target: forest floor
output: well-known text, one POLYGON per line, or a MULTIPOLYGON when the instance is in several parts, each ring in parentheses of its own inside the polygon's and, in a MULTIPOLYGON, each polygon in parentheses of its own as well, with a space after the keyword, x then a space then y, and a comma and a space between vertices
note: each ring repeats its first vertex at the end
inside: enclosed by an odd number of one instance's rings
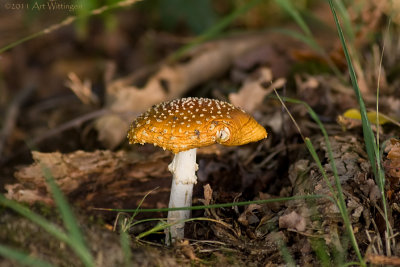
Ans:
MULTIPOLYGON (((209 146, 198 150, 197 161, 199 168, 193 196, 193 206, 280 198, 268 203, 210 209, 194 210, 191 218, 204 218, 186 223, 184 240, 171 247, 165 247, 163 230, 138 238, 142 234, 156 226, 159 220, 146 221, 129 228, 131 261, 134 266, 214 265, 219 266, 275 266, 295 263, 301 266, 341 265, 359 260, 338 207, 331 199, 335 196, 330 189, 335 181, 326 141, 318 125, 311 117, 305 105, 285 102, 297 126, 277 98, 273 88, 283 97, 289 97, 306 102, 319 117, 327 131, 351 225, 362 256, 374 263, 395 264, 400 256, 400 152, 399 129, 400 110, 399 45, 398 25, 393 26, 386 43, 381 64, 386 15, 369 5, 358 19, 365 21, 352 46, 360 58, 355 65, 361 91, 368 110, 376 109, 376 87, 380 84, 379 108, 381 124, 373 129, 381 145, 381 160, 386 179, 384 190, 388 213, 385 219, 381 192, 366 152, 361 121, 355 111, 359 106, 348 76, 347 65, 328 5, 315 8, 315 12, 327 25, 313 28, 314 35, 329 56, 323 57, 299 41, 278 32, 256 32, 235 34, 198 45, 176 60, 166 57, 187 43, 188 36, 153 29, 146 24, 146 18, 134 8, 116 12, 117 26, 111 31, 97 25, 103 21, 97 17, 90 23, 85 37, 79 36, 72 24, 19 45, 0 55, 0 103, 2 131, 0 138, 0 187, 5 197, 22 203, 51 222, 62 227, 63 221, 45 178, 43 166, 48 169, 72 208, 97 266, 121 266, 127 258, 120 237, 121 223, 127 222, 133 213, 112 211, 118 209, 167 208, 172 176, 168 170, 173 154, 152 145, 129 145, 126 134, 134 118, 155 104, 180 97, 204 97, 224 100, 242 108, 267 129, 268 139, 239 147, 209 146), (328 184, 304 143, 304 136, 310 139, 327 176, 328 184), (334 74, 328 64, 333 64, 341 75, 334 74), (387 238, 387 220, 391 226, 391 237, 387 238)), ((41 226, 5 207, 0 210, 0 243, 23 251, 57 266, 79 266, 83 264, 72 248, 46 232, 41 226)), ((21 27, 26 21, 21 13, 2 10, 0 18, 1 47, 30 33, 21 27)), ((136 214, 132 222, 157 218, 166 218, 166 211, 136 214)), ((30 32, 35 32, 52 23, 53 17, 41 16, 41 20, 30 24, 30 32)), ((15 266, 14 260, 0 257, 0 266, 15 266)))

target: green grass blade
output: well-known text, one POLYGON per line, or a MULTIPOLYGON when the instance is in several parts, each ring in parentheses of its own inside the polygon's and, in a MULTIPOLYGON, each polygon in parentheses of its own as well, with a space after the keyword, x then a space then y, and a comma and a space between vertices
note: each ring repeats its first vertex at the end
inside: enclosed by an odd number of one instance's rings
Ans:
POLYGON ((331 257, 328 253, 328 247, 327 247, 325 242, 324 239, 320 238, 311 238, 310 241, 312 247, 322 267, 328 267, 332 266, 331 257))
POLYGON ((150 194, 154 191, 158 189, 158 187, 152 190, 147 193, 146 194, 141 200, 138 206, 137 207, 136 211, 134 213, 131 217, 130 221, 132 222, 134 217, 137 215, 140 208, 145 200, 149 194, 150 194))
POLYGON ((346 34, 349 38, 351 43, 352 42, 355 40, 354 26, 353 28, 352 23, 348 12, 342 0, 336 0, 335 3, 342 20, 346 34))
POLYGON ((66 242, 70 241, 69 240, 68 236, 66 235, 62 229, 55 225, 47 221, 46 219, 39 215, 33 212, 26 207, 14 201, 8 199, 3 196, 5 195, 0 194, 0 204, 13 210, 41 227, 46 231, 61 241, 66 242))
MULTIPOLYGON (((336 187, 337 192, 336 196, 338 201, 336 203, 339 209, 346 228, 350 237, 351 242, 354 249, 360 261, 361 265, 365 266, 365 264, 359 249, 350 220, 347 210, 341 185, 337 170, 336 165, 334 161, 333 154, 331 146, 327 132, 324 126, 320 120, 318 116, 308 104, 302 101, 295 99, 287 98, 283 98, 285 101, 304 105, 312 119, 317 123, 323 134, 325 141, 332 171, 334 175, 334 179, 336 187)), ((323 168, 312 144, 309 138, 304 138, 304 141, 311 154, 313 158, 316 162, 329 187, 330 183, 323 168)), ((277 93, 277 96, 284 106, 284 104, 280 96, 277 93)), ((332 193, 335 194, 335 192, 331 190, 332 193)))
POLYGON ((163 212, 183 210, 199 210, 228 207, 243 206, 253 204, 263 204, 277 202, 282 202, 294 200, 305 199, 312 199, 325 198, 335 203, 335 202, 331 197, 324 195, 305 195, 303 196, 294 196, 290 197, 274 198, 262 200, 246 201, 242 202, 224 203, 220 204, 202 205, 187 207, 166 208, 150 209, 117 209, 99 208, 95 208, 95 210, 109 211, 120 212, 136 212, 140 213, 147 212, 163 212))
POLYGON ((132 254, 130 244, 131 240, 129 234, 124 231, 120 231, 120 241, 124 259, 124 266, 128 267, 131 266, 132 266, 132 260, 131 262, 132 256, 132 254))
POLYGON ((352 85, 359 103, 361 116, 364 139, 369 160, 372 167, 375 179, 380 189, 382 200, 386 225, 386 231, 388 235, 391 233, 390 229, 391 229, 389 220, 388 219, 388 214, 384 188, 384 182, 385 180, 383 172, 379 155, 379 149, 370 124, 367 115, 367 110, 360 91, 351 58, 348 51, 344 35, 337 16, 332 0, 328 0, 334 19, 347 62, 352 85))
MULTIPOLYGON (((334 173, 335 181, 336 188, 338 192, 337 195, 338 200, 337 205, 339 209, 346 228, 349 234, 352 245, 362 265, 364 266, 363 259, 358 246, 351 223, 347 210, 346 205, 339 178, 337 174, 336 166, 333 162, 334 162, 332 151, 327 150, 330 158, 331 166, 333 165, 335 169, 334 173)), ((323 168, 321 163, 311 142, 309 138, 305 138, 306 145, 310 152, 313 156, 314 160, 316 160, 318 166, 323 175, 324 179, 329 181, 326 176, 325 170, 323 168)), ((328 145, 330 143, 327 143, 327 147, 328 145)))
POLYGON ((291 267, 295 267, 297 266, 295 261, 291 255, 286 245, 283 240, 276 240, 276 241, 278 244, 279 249, 282 256, 285 262, 285 266, 291 267))
POLYGON ((40 31, 27 36, 9 44, 3 47, 0 47, 0 54, 13 48, 16 46, 38 37, 44 35, 48 34, 65 26, 69 25, 73 23, 81 20, 85 20, 91 16, 97 16, 102 14, 108 11, 125 7, 131 5, 142 0, 123 0, 109 5, 105 5, 98 8, 90 11, 89 13, 85 12, 84 14, 76 16, 69 16, 57 24, 52 25, 49 27, 40 31))
POLYGON ((300 33, 290 29, 274 28, 276 29, 272 29, 272 31, 281 33, 298 40, 302 42, 308 46, 322 57, 326 62, 326 63, 337 77, 341 80, 344 81, 343 75, 334 63, 320 45, 313 38, 300 33))
POLYGON ((357 99, 359 103, 362 122, 363 133, 364 135, 364 140, 366 144, 366 148, 367 152, 375 177, 377 177, 377 170, 376 166, 377 162, 375 153, 376 145, 375 138, 372 131, 367 115, 366 107, 361 94, 352 62, 351 58, 348 51, 344 35, 341 26, 340 26, 332 0, 328 0, 334 19, 337 29, 341 43, 343 48, 346 60, 348 65, 352 86, 355 92, 357 99))
POLYGON ((84 240, 82 234, 76 221, 75 217, 72 212, 68 203, 60 189, 56 184, 50 170, 43 166, 42 170, 47 183, 49 186, 55 202, 57 206, 62 218, 65 225, 72 238, 78 242, 84 244, 84 240))
MULTIPOLYGON (((393 233, 388 217, 387 205, 387 201, 385 195, 385 176, 384 172, 381 167, 381 162, 383 151, 380 150, 379 135, 379 131, 377 131, 376 146, 375 155, 379 155, 377 157, 378 161, 377 166, 378 177, 376 177, 377 183, 381 193, 382 197, 382 201, 383 207, 386 226, 386 230, 387 234, 391 236, 393 233)), ((380 58, 378 78, 376 97, 376 129, 379 129, 379 105, 380 85, 380 81, 384 51, 386 38, 384 38, 381 56, 380 58)), ((388 26, 387 24, 386 32, 384 36, 388 36, 390 29, 391 21, 391 17, 389 17, 388 26)), ((386 248, 388 254, 390 257, 390 245, 388 245, 386 248)), ((386 244, 390 244, 389 242, 386 242, 386 244)))
POLYGON ((291 3, 293 2, 289 0, 275 0, 276 3, 289 14, 301 29, 305 35, 309 37, 310 38, 314 38, 311 36, 313 36, 311 31, 306 23, 303 19, 302 17, 295 6, 291 3))
POLYGON ((215 24, 207 30, 188 44, 179 49, 170 56, 170 60, 174 61, 177 60, 184 54, 195 46, 205 41, 209 40, 213 38, 219 34, 241 15, 245 14, 247 12, 263 0, 252 0, 239 7, 231 13, 221 19, 215 24))
POLYGON ((69 236, 59 227, 51 223, 41 216, 33 212, 26 207, 14 201, 10 200, 6 198, 0 193, 0 204, 13 210, 41 227, 46 231, 52 235, 59 240, 69 245, 81 259, 85 264, 87 266, 93 266, 94 264, 91 258, 91 254, 88 258, 86 246, 84 247, 69 236))
POLYGON ((342 266, 344 267, 351 266, 364 266, 362 265, 358 262, 348 262, 346 264, 345 262, 342 266))
POLYGON ((287 29, 281 28, 277 28, 272 30, 286 35, 290 37, 298 40, 304 43, 319 54, 325 54, 325 53, 319 44, 315 42, 315 40, 311 37, 298 32, 294 30, 287 29))
POLYGON ((156 233, 172 226, 176 224, 189 222, 194 221, 209 221, 217 223, 222 223, 218 220, 205 217, 198 217, 196 218, 192 218, 181 220, 176 221, 172 223, 166 223, 164 219, 160 221, 157 225, 150 229, 150 230, 143 232, 137 236, 136 237, 137 240, 139 240, 146 236, 147 236, 151 234, 156 233))
POLYGON ((139 224, 147 222, 156 221, 165 221, 168 219, 164 218, 149 218, 145 219, 139 220, 135 222, 134 221, 131 225, 130 223, 130 227, 132 227, 139 224))
POLYGON ((93 258, 86 244, 75 217, 68 203, 60 189, 56 184, 50 171, 47 167, 43 166, 42 169, 46 181, 50 188, 55 202, 63 220, 64 224, 68 231, 69 235, 70 241, 73 245, 72 249, 74 249, 78 256, 79 256, 86 266, 93 266, 94 262, 93 258))
POLYGON ((333 197, 335 200, 335 204, 338 205, 337 193, 333 187, 327 176, 325 169, 323 167, 321 162, 313 145, 311 141, 307 136, 304 140, 305 143, 309 152, 317 165, 318 169, 320 170, 323 177, 330 191, 333 195, 333 197))
POLYGON ((53 267, 53 265, 47 262, 33 257, 28 254, 9 247, 0 244, 0 255, 4 257, 5 258, 11 259, 16 261, 20 264, 28 266, 45 267, 53 267))

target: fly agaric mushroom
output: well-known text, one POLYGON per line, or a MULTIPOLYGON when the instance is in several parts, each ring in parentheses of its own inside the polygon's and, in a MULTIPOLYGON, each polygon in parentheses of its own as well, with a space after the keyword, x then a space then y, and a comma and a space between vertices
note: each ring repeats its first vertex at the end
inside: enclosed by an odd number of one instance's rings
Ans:
MULTIPOLYGON (((229 103, 217 100, 204 98, 193 98, 189 97, 161 103, 152 107, 133 122, 128 133, 129 144, 140 143, 150 143, 171 151, 175 154, 172 162, 168 167, 173 175, 169 207, 190 207, 192 203, 192 196, 193 186, 198 181, 195 172, 198 168, 196 161, 196 148, 207 146, 217 143, 227 146, 236 146, 258 141, 267 137, 267 131, 249 115, 242 110, 229 103)), ((184 225, 182 221, 190 217, 190 210, 168 211, 168 224, 172 224, 171 228, 166 230, 166 243, 168 244, 184 237, 184 225)))

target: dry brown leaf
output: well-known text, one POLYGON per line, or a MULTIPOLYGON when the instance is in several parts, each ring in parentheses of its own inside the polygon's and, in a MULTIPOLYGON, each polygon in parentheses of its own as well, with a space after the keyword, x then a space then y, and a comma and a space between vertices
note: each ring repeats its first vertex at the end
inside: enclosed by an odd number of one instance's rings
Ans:
POLYGON ((388 146, 386 150, 388 151, 387 159, 388 159, 385 163, 386 171, 389 177, 388 177, 392 184, 397 186, 400 182, 400 140, 396 139, 391 139, 390 145, 388 146))
POLYGON ((289 55, 283 54, 281 50, 282 46, 280 44, 276 45, 271 44, 267 44, 255 48, 246 53, 236 58, 234 64, 231 74, 232 81, 236 81, 241 82, 248 76, 248 72, 255 69, 259 66, 269 66, 272 72, 275 77, 286 77, 291 67, 289 55))
POLYGON ((279 218, 279 227, 282 228, 295 229, 300 232, 304 232, 306 229, 306 222, 305 218, 294 211, 293 210, 290 214, 284 215, 279 218))
POLYGON ((271 69, 267 68, 262 68, 258 70, 256 78, 250 76, 250 78, 244 82, 243 86, 239 89, 238 93, 230 93, 229 98, 230 102, 234 105, 243 108, 247 112, 252 113, 260 106, 265 96, 271 93, 273 89, 282 87, 287 81, 283 78, 278 79, 272 83, 272 78, 273 80, 271 69))
POLYGON ((204 189, 204 205, 210 205, 212 200, 212 196, 213 190, 212 190, 210 185, 208 184, 207 184, 203 187, 204 189))
POLYGON ((385 1, 381 1, 384 7, 383 8, 385 13, 390 16, 393 22, 399 24, 400 24, 400 1, 383 0, 385 1))
POLYGON ((267 37, 263 35, 254 35, 243 38, 243 36, 206 43, 193 51, 190 60, 182 63, 168 64, 163 65, 147 82, 143 88, 132 86, 129 79, 124 78, 116 80, 107 85, 106 94, 106 108, 119 115, 116 115, 122 118, 119 120, 112 116, 105 116, 97 120, 95 127, 99 133, 100 141, 109 148, 113 148, 124 140, 128 129, 128 124, 135 118, 137 114, 143 112, 155 104, 180 97, 184 93, 191 88, 211 79, 219 76, 226 72, 233 62, 235 58, 248 51, 268 41, 267 37), (125 117, 120 116, 125 113, 125 117))
POLYGON ((337 120, 336 118, 337 123, 341 126, 343 131, 350 129, 357 128, 362 126, 362 121, 360 120, 349 118, 345 117, 341 115, 338 115, 337 120))
POLYGON ((72 90, 75 94, 84 104, 88 105, 93 104, 91 105, 98 104, 99 100, 96 94, 93 93, 91 85, 91 82, 88 78, 83 81, 80 80, 76 73, 72 72, 71 71, 68 75, 69 80, 66 81, 65 85, 72 90))
POLYGON ((389 95, 390 96, 384 96, 379 98, 379 103, 380 107, 383 106, 387 108, 388 109, 387 113, 390 117, 399 118, 400 118, 400 99, 389 95))
POLYGON ((318 114, 330 114, 335 113, 339 110, 344 110, 355 107, 357 104, 353 89, 349 86, 343 85, 337 77, 332 77, 328 75, 312 75, 304 74, 300 75, 295 73, 296 90, 301 99, 309 104, 318 114))
POLYGON ((95 126, 98 131, 98 140, 106 147, 110 149, 115 149, 127 135, 127 129, 129 129, 129 123, 130 123, 128 119, 124 119, 120 116, 113 114, 109 114, 111 115, 106 115, 102 117, 95 121, 95 126))
POLYGON ((260 221, 253 211, 256 210, 258 210, 262 208, 262 206, 257 204, 250 204, 250 205, 246 207, 245 211, 239 216, 238 221, 245 226, 258 223, 260 221))
POLYGON ((184 240, 179 244, 178 245, 180 251, 185 257, 191 260, 199 260, 199 259, 196 255, 193 247, 190 245, 188 240, 184 240))
POLYGON ((381 193, 379 187, 378 187, 373 179, 368 179, 366 182, 369 188, 369 192, 368 197, 369 195, 369 200, 373 203, 377 203, 378 200, 381 199, 381 193))

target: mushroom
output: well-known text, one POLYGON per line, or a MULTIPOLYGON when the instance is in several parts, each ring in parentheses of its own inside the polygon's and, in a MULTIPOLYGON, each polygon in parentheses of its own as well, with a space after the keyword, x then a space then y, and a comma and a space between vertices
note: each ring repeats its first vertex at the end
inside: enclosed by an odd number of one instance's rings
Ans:
MULTIPOLYGON (((196 161, 196 148, 207 146, 217 143, 227 146, 236 146, 258 141, 267 137, 267 131, 244 111, 229 103, 213 99, 188 97, 165 102, 154 106, 137 118, 132 124, 128 133, 129 144, 141 143, 151 143, 175 154, 172 163, 167 167, 173 175, 169 204, 169 208, 180 207, 190 207, 192 203, 192 196, 193 186, 198 181, 195 173, 198 168, 196 161)), ((179 210, 177 211, 169 211, 167 222, 172 225, 165 231, 167 245, 184 237, 184 220, 190 218, 190 210, 179 210)))

